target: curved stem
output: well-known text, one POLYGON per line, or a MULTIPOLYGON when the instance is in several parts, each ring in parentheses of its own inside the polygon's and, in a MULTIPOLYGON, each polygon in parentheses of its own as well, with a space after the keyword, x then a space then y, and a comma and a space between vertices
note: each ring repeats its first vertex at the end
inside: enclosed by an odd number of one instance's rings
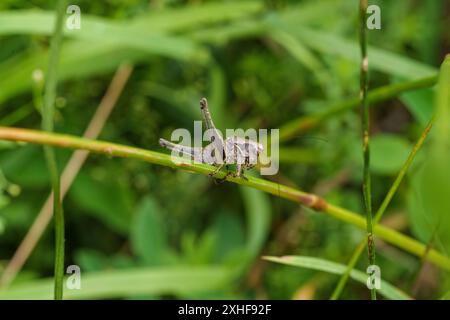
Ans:
MULTIPOLYGON (((55 154, 53 148, 49 146, 44 146, 45 156, 52 183, 53 195, 53 207, 55 223, 55 260, 54 267, 55 279, 54 296, 55 300, 61 300, 63 297, 64 258, 64 216, 63 209, 60 197, 60 179, 55 154)), ((54 107, 56 95, 57 79, 57 69, 59 61, 60 49, 63 36, 63 25, 66 6, 66 0, 59 0, 57 4, 56 19, 54 29, 54 33, 51 42, 49 57, 49 61, 44 96, 44 103, 42 113, 42 129, 49 132, 53 132, 54 111, 54 107)))
MULTIPOLYGON (((368 0, 360 0, 359 7, 360 15, 359 27, 360 25, 360 43, 361 55, 360 78, 360 94, 362 131, 363 149, 363 194, 365 206, 366 216, 367 244, 369 265, 371 266, 375 265, 375 252, 373 232, 372 211, 371 181, 370 168, 370 131, 368 94, 369 72, 369 62, 367 52, 367 42, 366 15, 368 4, 368 0)), ((374 286, 371 290, 371 299, 376 301, 376 289, 374 286)))
MULTIPOLYGON (((69 135, 50 133, 26 129, 0 127, 0 140, 19 141, 65 148, 87 150, 93 153, 116 157, 131 158, 155 164, 207 175, 215 170, 215 167, 204 164, 198 164, 178 157, 175 163, 170 155, 148 150, 106 142, 81 138, 69 135)), ((356 226, 364 230, 366 226, 365 219, 358 214, 331 204, 319 196, 273 182, 249 176, 245 179, 229 176, 225 180, 238 184, 248 186, 303 205, 317 211, 323 212, 342 221, 356 226)), ((409 237, 382 225, 375 224, 373 229, 374 233, 381 239, 421 258, 426 250, 425 245, 409 237)), ((450 259, 432 248, 426 256, 427 260, 450 272, 450 259)), ((217 174, 217 178, 224 178, 226 174, 223 170, 217 174)))
MULTIPOLYGON (((360 100, 357 96, 350 99, 335 103, 325 108, 325 111, 315 113, 311 115, 298 117, 288 122, 280 128, 280 141, 288 141, 300 134, 317 127, 321 122, 334 116, 334 115, 341 114, 360 105, 360 100)), ((369 91, 367 96, 368 102, 371 107, 377 103, 385 101, 396 97, 406 92, 431 87, 437 83, 438 75, 433 76, 384 86, 369 91)))

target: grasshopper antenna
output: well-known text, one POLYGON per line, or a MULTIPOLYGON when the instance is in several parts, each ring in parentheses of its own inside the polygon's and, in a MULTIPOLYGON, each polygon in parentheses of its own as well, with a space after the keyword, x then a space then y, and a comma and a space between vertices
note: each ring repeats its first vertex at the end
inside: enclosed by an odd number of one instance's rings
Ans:
POLYGON ((224 146, 224 142, 222 137, 220 133, 215 126, 212 119, 211 114, 209 110, 207 99, 204 97, 200 100, 200 107, 203 119, 205 123, 207 129, 209 129, 213 130, 214 135, 211 140, 214 144, 219 150, 223 150, 224 146))
POLYGON ((204 96, 200 101, 200 107, 205 124, 208 130, 209 129, 216 129, 216 128, 213 122, 209 109, 207 100, 204 96))

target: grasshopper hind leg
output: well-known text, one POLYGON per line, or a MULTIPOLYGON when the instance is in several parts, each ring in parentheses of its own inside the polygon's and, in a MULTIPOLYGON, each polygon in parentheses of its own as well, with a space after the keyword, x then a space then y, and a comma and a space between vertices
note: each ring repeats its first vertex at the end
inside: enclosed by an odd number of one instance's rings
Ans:
POLYGON ((214 171, 208 174, 208 176, 213 177, 225 166, 227 165, 224 163, 220 165, 214 170, 214 171))
MULTIPOLYGON (((227 180, 227 178, 231 176, 233 172, 229 171, 229 167, 228 164, 225 164, 226 171, 227 171, 226 175, 222 178, 214 178, 214 183, 217 184, 221 184, 227 180)), ((210 174, 208 174, 211 176, 214 176, 210 174)))

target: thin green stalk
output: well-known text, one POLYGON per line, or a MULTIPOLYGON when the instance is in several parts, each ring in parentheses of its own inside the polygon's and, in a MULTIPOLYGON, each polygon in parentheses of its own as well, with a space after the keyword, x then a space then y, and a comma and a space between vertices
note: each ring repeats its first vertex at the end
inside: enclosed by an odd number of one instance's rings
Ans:
MULTIPOLYGON (((341 114, 360 105, 360 97, 356 97, 351 99, 339 102, 327 107, 325 111, 316 113, 312 115, 299 117, 288 122, 280 128, 280 141, 287 141, 293 138, 297 135, 304 132, 315 128, 323 121, 332 117, 338 114, 341 114)), ((435 76, 399 83, 383 86, 369 91, 367 96, 368 102, 371 106, 398 96, 403 93, 415 90, 434 86, 437 82, 438 77, 436 74, 435 76)))
MULTIPOLYGON (((60 197, 60 179, 54 151, 51 146, 44 146, 45 157, 47 162, 48 169, 51 177, 53 193, 53 207, 55 222, 55 262, 54 267, 55 279, 54 296, 55 300, 61 300, 63 296, 64 260, 64 218, 63 209, 60 197)), ((63 36, 63 23, 66 7, 66 0, 59 0, 58 2, 54 32, 51 41, 47 74, 44 95, 44 102, 42 116, 42 129, 48 132, 52 132, 54 127, 54 107, 56 95, 57 77, 57 69, 59 61, 60 49, 63 36)))
MULTIPOLYGON (((204 164, 198 164, 179 158, 174 162, 169 154, 164 154, 152 151, 106 142, 80 138, 72 136, 25 129, 0 127, 0 140, 19 141, 65 148, 86 150, 95 153, 110 156, 136 159, 150 163, 207 175, 217 168, 204 164)), ((323 212, 346 223, 354 225, 361 229, 366 229, 366 220, 359 214, 331 204, 319 196, 273 182, 249 176, 247 180, 230 176, 225 179, 230 182, 254 188, 291 201, 301 204, 314 210, 323 212)), ((418 257, 422 257, 427 247, 418 241, 382 225, 376 224, 373 232, 381 239, 418 257)), ((450 272, 450 259, 432 248, 425 259, 450 272)), ((225 177, 226 171, 221 171, 215 176, 220 179, 225 177)))
MULTIPOLYGON (((367 239, 368 255, 369 265, 375 265, 375 251, 373 233, 372 210, 371 185, 370 164, 370 139, 369 116, 368 93, 369 71, 369 65, 367 51, 367 38, 366 15, 368 4, 368 0, 360 0, 359 7, 360 17, 359 21, 360 35, 361 63, 360 80, 360 94, 362 114, 363 146, 363 158, 364 162, 363 167, 363 195, 365 204, 366 216, 367 239)), ((376 288, 371 288, 371 299, 376 301, 376 288)))
MULTIPOLYGON (((417 153, 421 148, 433 125, 434 116, 429 122, 416 143, 393 183, 376 213, 374 220, 374 225, 378 224, 399 187, 411 165, 417 153)), ((340 296, 345 286, 351 271, 354 268, 367 244, 367 237, 365 237, 356 248, 347 266, 346 272, 341 277, 330 299, 337 300, 340 296)))

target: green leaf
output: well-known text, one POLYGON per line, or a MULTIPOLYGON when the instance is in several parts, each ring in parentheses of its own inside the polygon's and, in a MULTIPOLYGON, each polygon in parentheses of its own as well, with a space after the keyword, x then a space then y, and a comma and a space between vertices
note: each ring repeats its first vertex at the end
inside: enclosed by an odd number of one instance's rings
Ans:
POLYGON ((448 230, 450 230, 450 199, 448 195, 450 188, 450 124, 450 55, 448 55, 442 65, 436 92, 435 117, 434 127, 430 134, 430 142, 425 159, 420 168, 414 173, 408 198, 409 213, 413 228, 416 234, 421 237, 424 241, 431 242, 431 244, 441 246, 447 254, 450 252, 450 236, 448 230))
POLYGON ((36 213, 36 210, 33 210, 32 204, 28 202, 22 201, 12 201, 4 207, 0 208, 0 213, 2 216, 4 222, 4 226, 17 232, 26 232, 30 226, 33 217, 36 213))
POLYGON ((255 0, 247 1, 234 1, 213 3, 213 2, 181 7, 182 8, 171 8, 149 13, 137 18, 133 23, 133 27, 160 32, 182 32, 191 29, 204 29, 209 26, 227 21, 247 19, 252 15, 264 9, 264 3, 255 0))
POLYGON ((424 89, 412 91, 405 93, 400 96, 400 100, 405 104, 414 117, 421 125, 425 126, 428 122, 432 115, 433 110, 430 106, 430 102, 433 101, 434 90, 430 88, 426 88, 424 89))
POLYGON ((8 179, 24 187, 39 188, 48 187, 49 179, 43 153, 41 149, 34 146, 28 146, 26 147, 20 148, 13 151, 2 152, 0 156, 0 164, 2 168, 8 174, 8 179))
POLYGON ((435 128, 431 134, 433 141, 433 151, 438 156, 449 157, 450 139, 450 127, 449 123, 450 119, 450 54, 448 54, 445 59, 441 67, 435 99, 435 111, 436 115, 435 128))
POLYGON ((101 181, 96 180, 85 174, 80 173, 74 182, 69 192, 71 198, 85 213, 98 219, 113 230, 123 235, 127 235, 129 231, 131 221, 132 203, 132 197, 129 190, 115 178, 111 177, 106 178, 101 181))
POLYGON ((80 266, 81 270, 85 272, 93 272, 100 271, 108 269, 119 269, 132 268, 136 267, 136 264, 129 255, 126 255, 119 253, 112 256, 96 250, 88 249, 81 249, 76 251, 75 256, 75 260, 76 264, 80 266))
POLYGON ((239 218, 231 212, 223 211, 225 212, 220 212, 214 217, 214 221, 210 230, 216 235, 216 248, 215 257, 217 262, 223 262, 235 257, 241 254, 245 247, 245 237, 243 224, 239 218))
POLYGON ((165 256, 169 249, 167 241, 166 227, 163 220, 162 210, 151 196, 147 196, 140 203, 133 218, 130 235, 132 248, 135 254, 144 261, 147 265, 160 265, 165 262, 165 256))
MULTIPOLYGON (((408 214, 413 232, 418 238, 427 243, 435 240, 442 241, 450 251, 450 238, 447 231, 450 230, 450 221, 448 213, 450 210, 450 205, 448 197, 448 190, 450 190, 450 173, 447 167, 443 167, 434 159, 427 158, 415 172, 412 176, 407 198, 408 210, 408 214)), ((431 156, 428 153, 427 157, 431 156)))
MULTIPOLYGON (((264 6, 260 1, 246 1, 244 2, 213 3, 154 11, 142 15, 130 21, 126 20, 118 22, 112 20, 83 13, 82 28, 76 31, 66 30, 65 36, 78 38, 111 40, 122 43, 127 43, 130 39, 125 39, 124 35, 131 35, 138 38, 133 32, 138 32, 137 35, 153 35, 157 33, 182 31, 193 28, 202 28, 206 25, 242 18, 260 11, 264 6)), ((0 35, 21 34, 36 34, 47 35, 51 34, 54 17, 52 13, 47 11, 27 10, 15 10, 0 12, 0 35)), ((145 39, 139 40, 144 46, 145 39)))
MULTIPOLYGON (((413 79, 429 76, 436 74, 435 68, 403 56, 384 50, 373 47, 369 47, 370 57, 369 63, 371 69, 384 72, 387 74, 394 75, 404 78, 413 79)), ((344 57, 357 63, 360 59, 357 41, 351 41, 334 34, 310 29, 305 27, 299 27, 294 29, 294 34, 297 35, 302 42, 314 49, 324 53, 344 57)))
POLYGON ((286 32, 275 30, 270 33, 271 38, 278 43, 283 47, 300 63, 312 72, 314 77, 316 77, 319 84, 325 86, 324 78, 322 77, 324 74, 324 70, 323 66, 321 62, 309 48, 304 46, 301 42, 290 34, 286 32))
MULTIPOLYGON (((175 294, 183 297, 184 295, 213 290, 220 290, 227 286, 230 279, 230 271, 224 268, 215 266, 198 267, 186 266, 179 266, 175 267, 153 268, 144 268, 121 270, 114 270, 91 273, 85 273, 81 270, 81 290, 65 290, 64 295, 64 299, 99 299, 124 298, 133 295, 150 295, 175 294)), ((7 289, 0 290, 0 300, 31 299, 52 299, 53 295, 53 279, 46 279, 26 283, 14 286, 7 289)))
POLYGON ((268 235, 271 217, 271 208, 268 196, 261 191, 246 187, 239 187, 243 200, 246 211, 247 219, 247 243, 246 247, 250 260, 257 256, 262 248, 266 240, 268 235))
POLYGON ((87 272, 98 271, 105 269, 108 265, 108 259, 105 255, 98 251, 89 249, 81 249, 76 252, 75 256, 75 260, 77 264, 83 270, 87 272))
POLYGON ((198 236, 192 231, 188 231, 183 233, 181 241, 182 261, 187 264, 191 265, 206 264, 212 261, 216 250, 216 235, 209 229, 198 236))
MULTIPOLYGON (((145 51, 151 54, 161 55, 185 61, 191 59, 204 62, 208 59, 208 55, 206 51, 188 39, 175 36, 171 36, 160 33, 149 32, 148 29, 138 28, 128 23, 120 23, 107 19, 87 15, 83 13, 83 25, 81 29, 74 31, 66 31, 64 36, 92 42, 100 42, 104 44, 113 44, 118 47, 127 47, 145 51)), ((0 13, 0 35, 19 34, 35 34, 46 35, 50 34, 53 23, 53 14, 49 12, 25 11, 8 11, 0 13)))
POLYGON ((399 171, 409 154, 411 147, 407 140, 395 135, 389 134, 377 134, 371 140, 371 169, 374 173, 392 175, 399 171))
MULTIPOLYGON (((286 256, 282 257, 264 257, 264 259, 270 261, 287 265, 322 271, 333 274, 342 275, 346 270, 346 266, 342 264, 337 263, 323 259, 304 256, 286 256)), ((383 280, 381 280, 381 287, 378 292, 387 298, 395 300, 399 300, 412 299, 407 294, 383 280)), ((366 285, 368 275, 360 271, 353 269, 350 273, 350 277, 355 280, 366 285)))

